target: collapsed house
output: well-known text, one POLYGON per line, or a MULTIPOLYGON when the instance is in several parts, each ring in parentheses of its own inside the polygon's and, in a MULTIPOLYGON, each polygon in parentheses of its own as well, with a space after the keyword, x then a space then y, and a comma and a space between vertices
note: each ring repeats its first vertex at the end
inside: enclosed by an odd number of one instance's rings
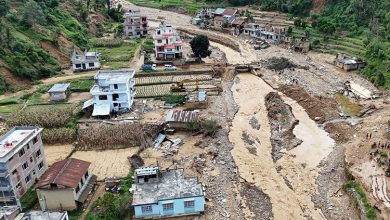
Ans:
POLYGON ((43 129, 34 127, 15 127, 0 137, 0 198, 0 206, 21 206, 20 199, 35 183, 36 179, 40 178, 47 168, 46 159, 44 153, 44 149, 41 137, 41 133, 43 129))
POLYGON ((154 219, 172 217, 194 215, 198 215, 203 213, 205 209, 205 192, 203 186, 199 182, 197 177, 184 177, 184 169, 172 169, 160 170, 158 166, 154 167, 144 167, 135 170, 135 182, 132 186, 133 197, 132 206, 134 210, 134 219, 154 219))
POLYGON ((92 116, 106 116, 112 113, 125 112, 129 112, 132 108, 133 103, 135 94, 136 94, 134 86, 135 86, 135 78, 134 80, 135 71, 123 69, 124 70, 112 70, 98 71, 94 78, 97 83, 91 88, 90 92, 93 97, 92 99, 86 101, 83 106, 83 109, 93 106, 92 116))
POLYGON ((43 174, 41 178, 35 186, 40 206, 43 211, 50 210, 73 210, 81 206, 86 200, 88 195, 92 190, 96 181, 97 177, 90 172, 89 169, 91 163, 89 162, 73 158, 69 158, 55 163, 43 174))
POLYGON ((269 43, 279 43, 285 40, 286 38, 286 31, 285 27, 275 27, 270 24, 269 24, 262 26, 258 24, 253 23, 249 23, 244 26, 243 31, 244 35, 245 35, 265 41, 269 43))
POLYGON ((124 33, 125 37, 145 37, 148 33, 148 26, 147 17, 145 14, 141 14, 141 13, 139 9, 130 9, 129 12, 125 13, 124 16, 124 33))
POLYGON ((183 129, 187 128, 187 124, 191 122, 198 121, 199 119, 199 112, 198 110, 190 111, 170 110, 167 115, 166 118, 165 122, 166 122, 168 128, 175 129, 183 129))
POLYGON ((68 91, 70 84, 68 83, 64 83, 66 84, 57 84, 53 85, 53 87, 48 91, 49 95, 50 101, 62 101, 66 99, 69 93, 69 89, 68 91))
POLYGON ((291 46, 294 51, 297 52, 305 53, 309 52, 311 44, 310 39, 304 36, 302 36, 298 41, 294 38, 292 38, 291 42, 291 46))
POLYGON ((365 63, 362 59, 353 57, 343 53, 338 53, 334 62, 336 66, 347 71, 356 70, 365 67, 365 63))
POLYGON ((75 50, 74 50, 72 54, 71 60, 72 62, 72 69, 74 72, 91 70, 100 68, 100 53, 96 51, 94 52, 88 52, 86 51, 82 54, 81 55, 77 54, 75 50))

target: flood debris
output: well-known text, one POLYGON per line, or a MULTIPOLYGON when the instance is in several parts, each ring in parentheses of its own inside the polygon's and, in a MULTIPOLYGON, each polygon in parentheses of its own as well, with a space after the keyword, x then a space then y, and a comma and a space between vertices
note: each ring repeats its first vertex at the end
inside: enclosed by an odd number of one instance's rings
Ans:
POLYGON ((282 156, 282 149, 291 150, 303 142, 299 139, 293 134, 293 128, 300 122, 293 116, 291 107, 285 103, 278 93, 274 92, 270 92, 265 98, 265 104, 268 111, 269 125, 270 123, 271 131, 272 157, 274 161, 279 160, 282 156))

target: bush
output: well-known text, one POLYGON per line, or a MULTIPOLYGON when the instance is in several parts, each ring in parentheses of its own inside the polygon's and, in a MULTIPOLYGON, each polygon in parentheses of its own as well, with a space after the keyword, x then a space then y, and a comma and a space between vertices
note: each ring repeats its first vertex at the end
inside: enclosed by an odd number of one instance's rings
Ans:
POLYGON ((190 121, 186 123, 186 128, 188 131, 197 132, 201 130, 201 122, 198 120, 192 120, 194 121, 190 121))
POLYGON ((29 189, 28 189, 26 193, 22 196, 20 200, 22 208, 22 211, 27 211, 33 208, 38 201, 38 198, 36 192, 31 188, 29 189))
MULTIPOLYGON (((366 214, 366 217, 371 220, 375 220, 376 218, 376 213, 374 209, 369 202, 369 201, 365 193, 365 192, 359 183, 355 181, 348 181, 345 185, 345 186, 348 190, 352 190, 356 192, 358 194, 359 198, 354 198, 361 201, 362 201, 365 210, 364 210, 366 214)), ((359 204, 358 202, 357 204, 359 204)))
POLYGON ((124 41, 121 39, 94 39, 92 42, 93 46, 96 47, 110 47, 108 48, 115 47, 119 47, 123 45, 124 41))
POLYGON ((183 95, 176 95, 172 94, 170 95, 166 95, 161 98, 164 101, 169 104, 183 104, 185 101, 185 96, 183 95))
POLYGON ((202 124, 202 130, 206 136, 207 135, 214 136, 217 131, 219 126, 216 120, 209 119, 205 121, 202 124))

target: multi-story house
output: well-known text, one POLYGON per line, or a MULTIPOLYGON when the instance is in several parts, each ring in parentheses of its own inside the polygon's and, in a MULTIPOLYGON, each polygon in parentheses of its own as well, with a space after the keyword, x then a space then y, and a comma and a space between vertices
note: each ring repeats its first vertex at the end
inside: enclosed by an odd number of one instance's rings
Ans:
POLYGON ((93 175, 89 170, 90 162, 85 161, 73 158, 70 158, 54 163, 42 176, 35 186, 40 206, 43 211, 51 210, 73 210, 82 205, 86 200, 88 195, 92 190, 93 186, 96 182, 96 175, 93 175))
POLYGON ((75 49, 72 54, 71 60, 72 62, 72 69, 74 72, 81 71, 91 70, 100 68, 100 60, 99 62, 100 57, 100 53, 98 52, 88 52, 86 51, 82 54, 81 55, 76 53, 75 49))
POLYGON ((143 14, 141 14, 139 9, 133 9, 126 13, 125 12, 124 19, 124 33, 125 37, 145 37, 148 33, 148 27, 147 16, 143 14))
POLYGON ((132 185, 133 199, 132 205, 134 209, 134 219, 159 219, 173 217, 202 214, 205 210, 205 193, 202 184, 199 182, 197 177, 184 177, 184 169, 170 169, 160 170, 159 167, 144 167, 135 170, 135 183, 132 185))
POLYGON ((94 78, 96 83, 91 89, 90 92, 93 97, 91 100, 86 101, 83 108, 93 105, 93 111, 92 116, 105 116, 115 112, 127 112, 131 110, 136 92, 134 87, 135 85, 135 78, 134 80, 135 71, 123 69, 124 70, 110 70, 98 71, 94 78))
POLYGON ((155 55, 156 59, 163 60, 171 60, 179 58, 183 57, 182 56, 182 41, 179 35, 174 28, 170 25, 162 23, 156 29, 153 37, 154 41, 155 51, 155 55))
POLYGON ((34 127, 15 127, 0 137, 0 205, 3 206, 16 205, 20 206, 20 202, 19 199, 26 193, 28 189, 32 187, 36 179, 40 178, 47 168, 46 160, 44 154, 44 150, 41 138, 42 129, 34 127))

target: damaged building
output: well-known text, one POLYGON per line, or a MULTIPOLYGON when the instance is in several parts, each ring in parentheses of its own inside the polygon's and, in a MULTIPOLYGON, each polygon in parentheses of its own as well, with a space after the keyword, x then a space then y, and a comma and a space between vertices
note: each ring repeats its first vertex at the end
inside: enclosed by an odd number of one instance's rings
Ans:
POLYGON ((197 177, 184 177, 184 169, 172 169, 160 170, 158 166, 154 167, 144 167, 135 170, 135 182, 130 190, 133 192, 133 199, 132 206, 134 210, 134 219, 156 219, 181 216, 196 215, 202 214, 205 209, 205 191, 201 183, 199 182, 197 177))
POLYGON ((187 123, 200 120, 199 119, 199 112, 198 110, 190 111, 170 110, 167 115, 165 121, 168 127, 174 129, 184 129, 187 127, 187 123))
POLYGON ((350 71, 360 69, 365 67, 365 63, 362 59, 353 57, 343 53, 338 53, 334 62, 336 66, 347 71, 350 71))

